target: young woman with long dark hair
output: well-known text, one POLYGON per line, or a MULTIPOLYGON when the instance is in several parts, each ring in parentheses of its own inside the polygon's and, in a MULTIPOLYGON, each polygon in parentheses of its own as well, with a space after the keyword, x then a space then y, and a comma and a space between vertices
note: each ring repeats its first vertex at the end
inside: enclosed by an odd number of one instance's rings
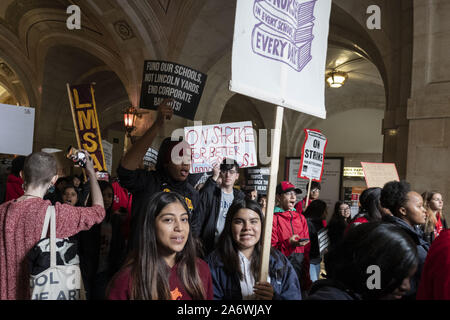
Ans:
POLYGON ((299 282, 295 271, 288 259, 277 249, 272 248, 269 261, 269 282, 257 282, 260 265, 260 261, 262 249, 261 237, 264 218, 260 207, 257 202, 249 199, 235 200, 228 211, 223 232, 220 235, 216 249, 206 258, 210 267, 214 286, 214 300, 241 300, 254 299, 269 300, 273 299, 286 300, 301 300, 301 292, 299 282))
POLYGON ((119 273, 115 275, 109 287, 108 298, 114 300, 193 300, 212 299, 213 293, 211 275, 207 264, 197 257, 197 250, 191 230, 190 221, 192 214, 182 196, 173 192, 160 192, 153 195, 148 201, 146 212, 140 215, 139 231, 140 235, 137 248, 131 253, 130 258, 119 273))
POLYGON ((425 223, 422 227, 425 235, 425 239, 431 244, 437 236, 438 237, 442 230, 448 229, 445 217, 443 213, 443 204, 444 202, 441 193, 433 191, 429 192, 423 192, 422 197, 424 202, 424 206, 426 210, 426 218, 425 223))

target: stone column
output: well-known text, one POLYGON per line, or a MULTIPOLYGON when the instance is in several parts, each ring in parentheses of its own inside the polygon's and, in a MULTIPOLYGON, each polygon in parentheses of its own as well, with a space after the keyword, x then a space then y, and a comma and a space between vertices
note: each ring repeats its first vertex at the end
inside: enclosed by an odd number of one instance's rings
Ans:
MULTIPOLYGON (((446 200, 450 195, 450 168, 448 160, 450 156, 450 57, 450 2, 446 0, 414 0, 414 43, 411 98, 408 103, 407 116, 409 120, 408 160, 407 173, 407 179, 418 192, 429 190, 435 190, 440 192, 446 200)), ((450 204, 446 204, 443 212, 450 211, 450 204)))

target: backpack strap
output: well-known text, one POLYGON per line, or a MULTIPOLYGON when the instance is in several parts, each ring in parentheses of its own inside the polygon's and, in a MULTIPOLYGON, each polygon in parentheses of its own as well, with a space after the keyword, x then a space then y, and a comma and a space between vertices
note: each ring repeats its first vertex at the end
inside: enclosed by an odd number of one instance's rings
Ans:
POLYGON ((41 234, 41 240, 45 238, 48 232, 48 228, 51 214, 51 207, 52 207, 51 205, 47 207, 46 214, 44 222, 43 227, 41 234))
POLYGON ((53 206, 49 206, 51 214, 50 227, 50 267, 56 267, 56 224, 55 207, 53 206))

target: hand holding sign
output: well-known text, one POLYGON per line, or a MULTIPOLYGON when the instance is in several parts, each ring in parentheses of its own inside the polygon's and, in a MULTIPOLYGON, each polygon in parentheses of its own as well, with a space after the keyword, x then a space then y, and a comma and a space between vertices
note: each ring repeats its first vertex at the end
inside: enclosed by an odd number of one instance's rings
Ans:
POLYGON ((156 123, 159 125, 163 125, 164 121, 167 120, 171 120, 173 115, 173 108, 169 105, 172 101, 172 99, 164 99, 158 107, 158 110, 156 123))

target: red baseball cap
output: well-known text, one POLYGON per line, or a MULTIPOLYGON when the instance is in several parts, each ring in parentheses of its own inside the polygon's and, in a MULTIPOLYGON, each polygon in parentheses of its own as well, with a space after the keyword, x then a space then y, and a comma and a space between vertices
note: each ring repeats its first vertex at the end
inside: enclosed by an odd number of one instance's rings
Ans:
POLYGON ((288 181, 283 181, 279 183, 276 188, 276 193, 278 194, 282 194, 293 190, 297 193, 300 194, 302 193, 301 189, 297 188, 291 183, 288 181))

